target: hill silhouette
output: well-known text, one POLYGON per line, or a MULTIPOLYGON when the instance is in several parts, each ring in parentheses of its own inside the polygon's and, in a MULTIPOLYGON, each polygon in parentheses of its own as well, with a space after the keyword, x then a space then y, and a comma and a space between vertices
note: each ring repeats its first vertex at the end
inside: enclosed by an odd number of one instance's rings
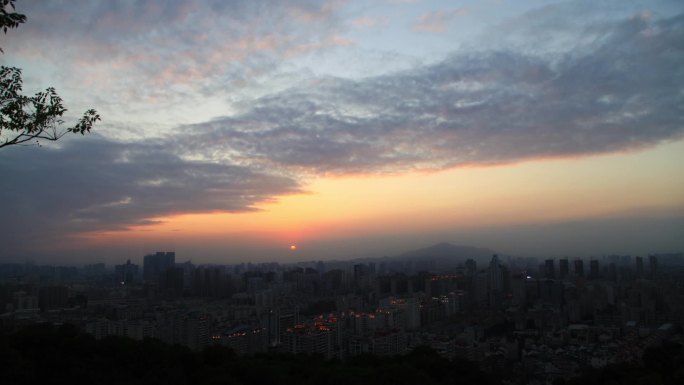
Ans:
POLYGON ((406 252, 394 257, 401 259, 433 259, 446 261, 450 262, 459 263, 471 258, 479 262, 489 260, 493 254, 498 252, 487 248, 483 248, 461 245, 455 245, 446 242, 442 242, 431 246, 406 252))

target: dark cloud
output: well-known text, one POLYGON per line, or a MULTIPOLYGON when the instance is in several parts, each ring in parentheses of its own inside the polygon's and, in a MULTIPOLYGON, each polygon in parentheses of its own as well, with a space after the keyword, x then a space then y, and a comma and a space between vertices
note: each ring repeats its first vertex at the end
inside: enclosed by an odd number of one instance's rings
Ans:
POLYGON ((195 135, 181 146, 187 154, 201 153, 208 157, 314 173, 395 172, 411 169, 447 168, 461 165, 507 163, 531 158, 584 155, 636 149, 681 137, 684 132, 684 44, 684 16, 657 21, 641 16, 591 29, 595 43, 571 52, 537 55, 506 50, 459 52, 439 63, 389 75, 356 80, 328 78, 257 100, 240 114, 189 127, 195 135))
POLYGON ((151 223, 152 218, 178 213, 222 211, 227 212, 241 212, 255 210, 254 205, 279 195, 299 191, 298 183, 285 177, 259 172, 240 166, 184 160, 174 154, 168 143, 123 143, 92 137, 67 141, 62 148, 10 148, 0 152, 0 174, 3 179, 0 200, 3 204, 2 220, 0 224, 0 241, 6 254, 13 249, 30 248, 36 244, 76 232, 123 229, 128 226, 151 223))

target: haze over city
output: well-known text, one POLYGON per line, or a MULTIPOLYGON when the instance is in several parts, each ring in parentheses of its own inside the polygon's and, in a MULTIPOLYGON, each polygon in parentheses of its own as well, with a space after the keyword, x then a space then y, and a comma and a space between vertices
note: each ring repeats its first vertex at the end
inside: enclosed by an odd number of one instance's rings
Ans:
POLYGON ((443 241, 492 249, 506 255, 562 257, 681 252, 684 248, 684 46, 684 4, 680 1, 257 1, 90 1, 16 3, 17 11, 27 15, 27 22, 1 36, 2 65, 22 68, 27 96, 54 85, 68 106, 67 124, 88 108, 96 108, 103 118, 88 135, 69 135, 56 143, 0 149, 1 260, 49 263, 123 262, 159 250, 175 250, 179 260, 207 263, 310 260, 391 255, 443 241))

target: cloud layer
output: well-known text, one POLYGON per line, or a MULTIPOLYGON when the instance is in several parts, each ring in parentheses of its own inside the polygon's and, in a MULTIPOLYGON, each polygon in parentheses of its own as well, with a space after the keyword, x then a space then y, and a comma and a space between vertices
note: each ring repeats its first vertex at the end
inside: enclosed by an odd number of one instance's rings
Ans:
POLYGON ((212 211, 241 212, 254 210, 254 204, 268 200, 275 196, 299 191, 299 184, 292 179, 255 171, 241 166, 182 160, 167 143, 128 143, 116 142, 97 137, 69 140, 62 148, 10 148, 0 153, 0 173, 3 177, 3 187, 0 191, 0 201, 5 202, 0 227, 0 242, 5 253, 59 238, 70 233, 123 229, 128 226, 149 224, 153 218, 179 213, 208 212, 212 211))
POLYGON ((50 67, 39 70, 59 73, 61 83, 52 78, 49 82, 64 93, 75 93, 71 98, 102 106, 112 114, 149 112, 150 108, 178 108, 218 94, 222 97, 226 88, 235 92, 244 89, 261 77, 276 70, 284 60, 312 52, 346 45, 351 43, 339 35, 336 11, 340 2, 315 0, 290 0, 282 1, 252 0, 212 1, 184 0, 80 1, 70 2, 29 2, 17 4, 18 11, 28 15, 28 21, 3 41, 3 47, 13 58, 48 63, 50 67))
POLYGON ((184 128, 193 134, 181 144, 186 154, 299 172, 322 173, 399 172, 415 169, 437 169, 465 165, 508 163, 531 158, 585 155, 637 149, 680 137, 684 132, 684 94, 680 91, 684 80, 684 17, 680 16, 656 22, 640 17, 605 26, 593 32, 595 43, 576 51, 543 56, 503 50, 460 52, 439 63, 399 73, 355 81, 336 78, 319 79, 303 86, 258 99, 239 114, 184 128))
MULTIPOLYGON (((274 92, 254 100, 243 100, 236 112, 195 125, 183 125, 149 142, 122 142, 97 136, 70 139, 58 148, 12 148, 0 152, 2 219, 0 223, 0 243, 4 250, 22 250, 39 240, 46 241, 76 232, 121 229, 177 213, 222 211, 235 212, 254 210, 255 204, 299 191, 310 176, 364 173, 398 173, 414 170, 436 170, 460 166, 510 163, 533 158, 576 156, 640 149, 683 137, 684 131, 684 15, 657 19, 646 13, 617 22, 596 20, 577 26, 566 24, 543 44, 529 35, 544 33, 558 14, 546 9, 533 15, 539 26, 530 32, 525 22, 507 26, 506 36, 487 46, 457 50, 441 61, 404 71, 354 80, 332 77, 316 77, 281 92, 274 92)), ((37 44, 2 48, 50 58, 64 47, 48 47, 39 41, 51 18, 73 17, 74 32, 65 36, 66 53, 83 61, 83 79, 96 78, 102 94, 134 112, 144 98, 181 98, 229 90, 255 78, 253 74, 279 65, 279 60, 322 48, 350 44, 336 30, 336 2, 271 2, 251 1, 179 2, 78 3, 80 19, 61 3, 45 2, 50 12, 37 13, 24 44, 34 38, 37 44), (100 68, 120 67, 127 76, 98 78, 100 68)), ((359 19, 359 26, 371 26, 369 20, 359 19)))

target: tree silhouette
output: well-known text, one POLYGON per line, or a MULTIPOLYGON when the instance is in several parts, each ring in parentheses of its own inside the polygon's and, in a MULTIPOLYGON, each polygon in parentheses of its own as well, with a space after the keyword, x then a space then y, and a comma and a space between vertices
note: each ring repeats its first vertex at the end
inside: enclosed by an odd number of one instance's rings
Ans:
MULTIPOLYGON (((37 93, 33 96, 26 96, 21 94, 23 81, 20 68, 0 66, 0 148, 12 145, 19 145, 34 141, 42 140, 56 141, 69 132, 84 134, 90 131, 94 123, 100 120, 100 115, 93 109, 87 110, 76 124, 70 127, 64 127, 61 118, 67 110, 64 106, 61 98, 52 87, 37 93)), ((14 0, 0 0, 0 28, 6 34, 8 29, 16 28, 26 21, 26 16, 15 11, 14 0)))

